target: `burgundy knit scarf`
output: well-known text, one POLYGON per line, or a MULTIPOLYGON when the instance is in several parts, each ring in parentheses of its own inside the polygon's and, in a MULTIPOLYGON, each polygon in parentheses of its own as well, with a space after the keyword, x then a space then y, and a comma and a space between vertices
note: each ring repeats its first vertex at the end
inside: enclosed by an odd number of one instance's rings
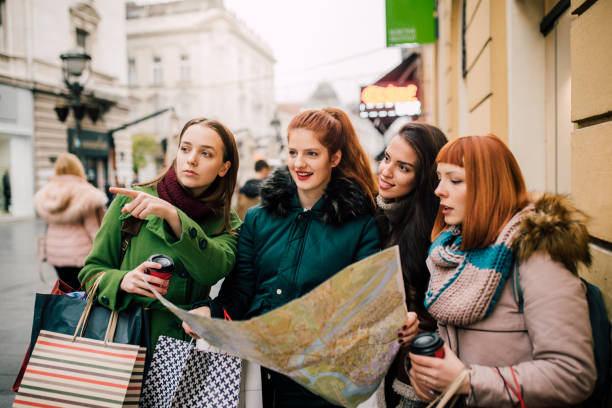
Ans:
POLYGON ((211 208, 206 205, 199 200, 193 197, 179 184, 175 170, 172 167, 161 180, 157 183, 157 190, 159 197, 177 207, 187 214, 191 218, 197 222, 201 222, 203 220, 212 212, 211 208))

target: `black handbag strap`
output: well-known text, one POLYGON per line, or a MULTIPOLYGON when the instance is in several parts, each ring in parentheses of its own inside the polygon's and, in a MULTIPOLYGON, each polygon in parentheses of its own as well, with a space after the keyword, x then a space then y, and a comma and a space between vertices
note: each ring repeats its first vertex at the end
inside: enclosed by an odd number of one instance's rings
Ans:
POLYGON ((119 266, 120 268, 124 258, 131 239, 138 234, 143 224, 144 220, 140 219, 130 216, 122 221, 121 232, 121 249, 119 261, 119 266))

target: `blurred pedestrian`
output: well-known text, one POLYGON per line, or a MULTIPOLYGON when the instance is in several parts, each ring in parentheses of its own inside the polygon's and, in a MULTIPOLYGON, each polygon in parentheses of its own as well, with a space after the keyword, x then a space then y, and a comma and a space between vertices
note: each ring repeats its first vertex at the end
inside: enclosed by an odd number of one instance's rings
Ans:
POLYGON ((8 168, 4 173, 2 179, 2 189, 4 200, 4 211, 8 213, 10 210, 12 194, 11 191, 10 174, 8 168))
POLYGON ((256 161, 254 167, 256 175, 254 178, 247 180, 239 190, 238 200, 236 210, 240 218, 243 220, 247 210, 251 207, 258 204, 260 201, 260 190, 262 182, 269 174, 271 170, 269 165, 265 160, 261 159, 256 161))
MULTIPOLYGON (((288 129, 288 168, 278 169, 264 182, 261 190, 262 204, 248 210, 239 238, 237 266, 223 283, 218 297, 191 312, 205 316, 224 317, 224 308, 232 319, 239 320, 261 315, 304 295, 345 267, 379 251, 380 243, 374 217, 376 185, 367 157, 360 144, 348 116, 341 110, 334 108, 303 111, 291 120, 288 129)), ((263 407, 332 407, 330 403, 306 389, 290 378, 262 367, 263 407)), ((193 336, 198 337, 187 324, 183 323, 185 330, 193 336)))
POLYGON ((55 174, 45 186, 35 194, 34 199, 35 209, 48 226, 42 250, 45 254, 48 263, 54 266, 60 279, 76 290, 80 286, 77 276, 90 250, 104 214, 104 207, 107 201, 106 195, 87 182, 82 164, 76 156, 70 153, 66 153, 59 156, 55 162, 54 169, 55 174))
POLYGON ((173 303, 186 307, 208 297, 211 286, 229 273, 235 262, 237 235, 241 222, 231 207, 231 198, 235 187, 239 162, 235 138, 221 122, 198 117, 187 122, 181 130, 176 158, 163 174, 151 181, 139 185, 132 189, 111 187, 111 191, 118 194, 109 207, 91 253, 78 277, 90 287, 96 279, 88 279, 104 271, 98 290, 98 298, 102 304, 112 310, 121 311, 134 304, 150 308, 151 326, 149 356, 151 356, 160 335, 183 339, 189 338, 181 328, 181 322, 157 300, 144 281, 157 286, 156 290, 173 303), (146 261, 153 254, 162 254, 174 259, 174 272, 168 280, 147 273, 149 268, 161 268, 158 263, 146 261), (130 241, 124 256, 121 261, 122 228, 128 223, 137 226, 138 232, 130 241))
MULTIPOLYGON (((399 245, 407 308, 410 313, 406 326, 410 327, 413 319, 418 318, 418 331, 436 331, 436 322, 427 311, 423 304, 429 280, 429 272, 425 263, 429 246, 431 233, 439 205, 439 200, 434 193, 437 181, 435 160, 438 153, 447 140, 444 134, 437 127, 426 124, 413 122, 404 125, 389 143, 379 164, 378 171, 377 221, 381 234, 381 239, 384 248, 399 245)), ((400 352, 391 366, 385 380, 385 406, 396 407, 400 399, 400 395, 409 400, 415 395, 410 389, 407 370, 404 361, 408 356, 408 346, 417 331, 407 332, 402 329, 399 340, 401 347, 400 352)))
POLYGON ((590 263, 589 238, 584 216, 563 197, 546 195, 533 202, 529 199, 518 163, 506 145, 495 136, 466 136, 453 140, 440 151, 437 158, 437 172, 440 182, 434 193, 440 198, 440 207, 432 234, 433 239, 427 262, 431 275, 425 301, 429 313, 437 320, 440 335, 445 341, 443 358, 410 354, 411 364, 410 379, 416 393, 425 401, 431 400, 456 380, 459 384, 458 392, 467 406, 524 407, 568 407, 578 404, 588 397, 593 388, 597 374, 594 362, 593 342, 585 286, 578 276, 578 265, 590 263), (517 299, 518 287, 523 299, 521 310, 517 299))

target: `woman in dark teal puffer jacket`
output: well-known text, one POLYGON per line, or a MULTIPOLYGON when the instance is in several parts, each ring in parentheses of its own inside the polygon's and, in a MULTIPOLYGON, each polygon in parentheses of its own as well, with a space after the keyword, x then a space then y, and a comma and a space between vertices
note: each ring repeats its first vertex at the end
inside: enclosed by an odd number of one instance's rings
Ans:
MULTIPOLYGON (((224 282, 218 297, 207 305, 192 312, 223 318, 223 308, 235 320, 245 319, 263 314, 305 294, 347 266, 379 251, 380 245, 376 224, 373 218, 376 186, 367 158, 345 113, 335 107, 301 112, 290 122, 288 130, 288 169, 278 170, 264 182, 261 191, 262 203, 247 211, 238 242, 238 254, 236 267, 224 282)), ((264 407, 333 407, 330 403, 310 392, 289 378, 269 370, 262 368, 263 403, 264 407)), ((184 322, 186 332, 195 335, 184 322)))

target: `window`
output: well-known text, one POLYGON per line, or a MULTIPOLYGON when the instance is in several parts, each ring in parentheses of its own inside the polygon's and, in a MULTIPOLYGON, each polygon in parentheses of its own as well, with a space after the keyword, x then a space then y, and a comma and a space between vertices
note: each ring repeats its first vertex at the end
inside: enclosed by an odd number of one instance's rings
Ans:
POLYGON ((136 62, 134 58, 130 58, 128 61, 128 85, 132 86, 136 85, 137 81, 137 79, 136 62))
POLYGON ((181 82, 186 82, 190 81, 190 75, 191 77, 190 68, 190 63, 188 54, 184 54, 180 56, 180 74, 179 78, 181 82))
POLYGON ((82 48, 87 51, 87 39, 89 35, 90 34, 86 31, 79 28, 77 28, 76 31, 76 40, 77 46, 82 48))
POLYGON ((156 84, 161 84, 163 81, 163 76, 162 61, 161 57, 159 57, 155 56, 154 58, 153 56, 153 83, 156 84))

